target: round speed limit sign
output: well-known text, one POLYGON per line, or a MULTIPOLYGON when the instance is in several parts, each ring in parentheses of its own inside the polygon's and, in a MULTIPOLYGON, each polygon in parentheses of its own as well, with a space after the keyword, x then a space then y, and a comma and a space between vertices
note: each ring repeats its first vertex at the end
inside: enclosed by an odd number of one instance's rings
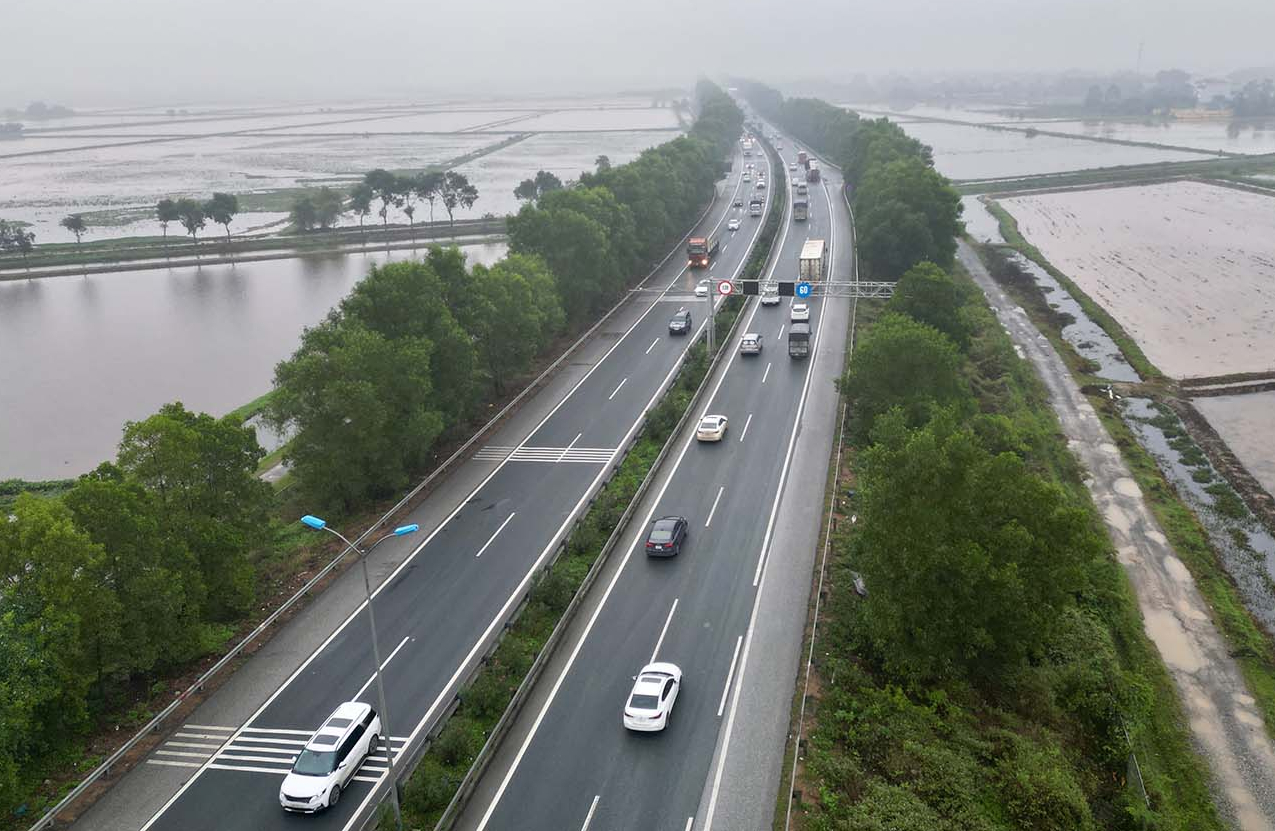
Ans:
POLYGON ((723 296, 728 296, 734 292, 734 284, 728 280, 722 280, 717 285, 717 292, 723 296))

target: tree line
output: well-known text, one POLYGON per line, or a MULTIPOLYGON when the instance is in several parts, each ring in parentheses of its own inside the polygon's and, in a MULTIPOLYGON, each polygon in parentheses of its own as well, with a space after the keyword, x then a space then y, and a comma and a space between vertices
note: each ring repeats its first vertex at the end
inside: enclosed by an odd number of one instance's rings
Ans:
MULTIPOLYGON (((313 505, 348 511, 398 491, 430 464, 439 441, 480 415, 491 393, 500 394, 509 379, 529 368, 533 359, 569 326, 577 331, 598 311, 617 300, 631 281, 687 229, 711 197, 725 157, 742 126, 742 113, 727 94, 709 83, 698 88, 700 115, 690 134, 647 151, 628 165, 613 166, 603 157, 570 188, 542 170, 524 191, 531 201, 510 219, 510 256, 490 267, 467 268, 458 250, 433 247, 422 260, 376 267, 320 325, 306 331, 296 354, 276 367, 274 394, 265 414, 275 426, 295 433, 286 454, 300 490, 313 505)), ((401 179, 374 170, 363 180, 364 195, 380 200, 382 218, 401 193, 401 179)), ((464 186, 444 177, 443 206, 464 186)), ((431 191, 412 189, 419 199, 431 191)))
POLYGON ((946 269, 952 265, 956 248, 955 237, 962 232, 960 197, 947 180, 933 169, 932 151, 888 119, 864 120, 855 114, 815 99, 784 99, 778 91, 752 82, 740 84, 745 96, 761 115, 777 123, 806 145, 840 166, 852 195, 861 265, 872 279, 893 281, 918 263, 930 261, 946 269))
POLYGON ((77 741, 103 714, 114 712, 170 670, 220 647, 257 596, 253 558, 269 545, 272 493, 255 473, 263 453, 252 430, 230 421, 192 413, 176 402, 143 421, 126 424, 116 459, 79 478, 65 496, 47 499, 28 492, 18 496, 0 534, 0 811, 13 811, 43 776, 70 756, 77 741))

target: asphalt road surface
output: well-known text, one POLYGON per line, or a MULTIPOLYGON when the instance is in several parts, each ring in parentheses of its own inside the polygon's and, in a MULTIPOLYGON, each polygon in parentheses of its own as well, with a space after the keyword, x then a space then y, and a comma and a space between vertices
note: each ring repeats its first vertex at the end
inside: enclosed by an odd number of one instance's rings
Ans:
MULTIPOLYGON (((627 535, 623 557, 582 619, 558 664, 541 678, 542 693, 526 709, 457 827, 482 831, 560 831, 564 829, 686 829, 712 826, 723 781, 717 774, 733 726, 738 730, 733 747, 752 749, 748 736, 756 726, 770 737, 764 752, 779 758, 788 717, 787 696, 773 696, 756 725, 736 721, 742 671, 749 656, 765 577, 777 569, 796 588, 787 605, 799 621, 774 653, 751 653, 752 667, 791 696, 824 480, 822 473, 803 482, 815 501, 807 550, 771 545, 800 429, 808 417, 812 378, 820 377, 822 440, 804 451, 826 472, 835 402, 829 373, 810 360, 791 360, 786 353, 789 301, 776 306, 749 305, 738 333, 761 333, 767 344, 759 357, 734 354, 714 380, 700 411, 729 417, 729 430, 722 443, 697 443, 690 428, 642 513, 646 520, 627 535), (646 662, 675 662, 685 674, 668 729, 651 735, 624 730, 620 715, 635 674, 646 662), (671 559, 646 558, 642 544, 652 518, 679 514, 689 519, 690 533, 681 555, 671 559)), ((835 273, 836 264, 849 262, 838 247, 849 247, 850 232, 835 182, 810 187, 811 221, 786 224, 773 278, 795 280, 799 253, 807 237, 831 240, 835 279, 850 280, 849 272, 835 273)), ((811 301, 811 324, 825 354, 839 357, 845 337, 845 298, 811 301), (837 306, 836 325, 823 326, 830 306, 837 306)), ((778 777, 758 799, 749 827, 766 827, 778 777)), ((791 173, 782 172, 775 186, 784 188, 791 173)))

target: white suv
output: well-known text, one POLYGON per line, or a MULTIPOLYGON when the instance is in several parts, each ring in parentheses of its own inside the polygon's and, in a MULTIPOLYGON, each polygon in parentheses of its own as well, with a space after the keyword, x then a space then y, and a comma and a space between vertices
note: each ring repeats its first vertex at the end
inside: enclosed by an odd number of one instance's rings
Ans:
POLYGON ((284 810, 311 813, 336 805, 343 790, 364 762, 377 749, 381 724, 378 714, 366 703, 348 702, 340 705, 306 744, 280 788, 279 799, 284 810))

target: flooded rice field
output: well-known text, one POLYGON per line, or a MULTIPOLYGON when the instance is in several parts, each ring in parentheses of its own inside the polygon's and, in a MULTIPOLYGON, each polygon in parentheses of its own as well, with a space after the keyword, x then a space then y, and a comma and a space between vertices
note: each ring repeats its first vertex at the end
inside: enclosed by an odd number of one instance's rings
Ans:
POLYGON ((1001 204, 1014 215, 1025 238, 1120 322, 1160 370, 1173 377, 1196 377, 1275 369, 1275 204, 1270 197, 1222 187, 1190 182, 1023 196, 1001 200, 1001 204))
POLYGON ((1041 135, 1030 136, 1023 132, 1012 130, 991 130, 975 126, 918 121, 900 124, 907 134, 931 146, 933 150, 935 166, 941 173, 954 180, 979 180, 1158 162, 1186 161, 1211 158, 1204 154, 1154 148, 1147 148, 1041 135))
POLYGON ((961 217, 964 222, 967 233, 978 242, 989 242, 997 244, 1005 244, 1006 242, 1000 230, 998 220, 991 214, 986 205, 978 196, 962 196, 963 211, 961 217))
POLYGON ((1007 121, 1009 117, 1004 111, 1006 107, 988 108, 984 109, 971 106, 951 107, 924 104, 908 105, 900 105, 877 103, 862 103, 860 104, 840 104, 841 107, 859 112, 862 117, 871 118, 887 115, 891 120, 944 119, 972 123, 999 123, 1007 121))
POLYGON ((1275 153, 1275 119, 1234 121, 1218 120, 1155 120, 1142 122, 1128 121, 1061 121, 1021 122, 1022 126, 1035 126, 1041 129, 1100 138, 1154 143, 1212 151, 1247 154, 1264 154, 1275 153))
POLYGON ((1275 494, 1275 390, 1240 395, 1200 397, 1192 400, 1192 404, 1206 419, 1252 476, 1257 479, 1268 494, 1275 494))
MULTIPOLYGON (((270 390, 275 364, 295 351, 303 327, 317 323, 375 264, 387 261, 385 251, 303 258, 166 270, 150 270, 0 283, 0 354, 8 357, 0 365, 0 479, 15 477, 35 479, 74 477, 113 456, 124 421, 147 417, 165 402, 180 400, 193 409, 222 414, 270 390)), ((504 244, 466 246, 469 262, 492 263, 506 253, 504 244)), ((393 251, 388 256, 396 261, 410 257, 411 251, 393 251)))
POLYGON ((1162 472, 1203 524, 1226 569, 1238 585, 1244 603, 1268 632, 1275 632, 1275 538, 1264 528, 1191 440, 1175 413, 1146 399, 1130 398, 1122 403, 1122 416, 1143 446, 1154 456, 1162 472))
MULTIPOLYGON (((153 206, 161 198, 207 198, 214 190, 239 194, 245 209, 231 226, 234 232, 273 226, 286 217, 286 200, 241 197, 304 185, 332 184, 343 188, 371 168, 410 169, 441 165, 487 150, 499 151, 493 164, 459 169, 482 174, 479 200, 472 210, 460 209, 456 218, 470 218, 517 209, 511 192, 518 182, 542 168, 571 179, 601 154, 618 164, 676 135, 679 122, 673 110, 640 97, 615 98, 469 102, 464 106, 363 104, 194 110, 171 118, 154 109, 103 113, 31 123, 29 136, 0 142, 4 179, 0 194, 0 218, 30 223, 38 243, 75 241, 58 223, 69 213, 86 213, 90 239, 160 234, 161 228, 152 217, 153 206), (501 146, 512 134, 545 131, 544 144, 501 146)), ((357 224, 357 218, 346 217, 343 224, 357 224)), ((407 221, 392 211, 391 221, 407 221)))

